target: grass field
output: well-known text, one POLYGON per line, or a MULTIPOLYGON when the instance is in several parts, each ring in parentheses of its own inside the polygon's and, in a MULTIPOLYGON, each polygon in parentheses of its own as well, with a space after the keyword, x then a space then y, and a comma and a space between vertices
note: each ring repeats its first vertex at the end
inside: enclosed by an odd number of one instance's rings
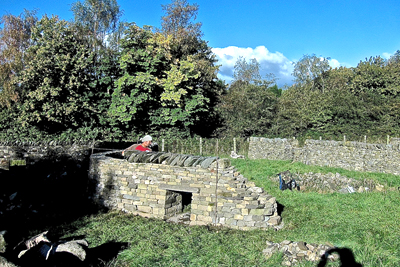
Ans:
MULTIPOLYGON (((177 225, 160 220, 148 219, 116 212, 87 216, 69 224, 61 225, 56 230, 65 237, 84 236, 92 248, 109 243, 127 243, 127 247, 119 253, 117 257, 103 262, 101 266, 281 266, 283 256, 279 253, 268 259, 263 256, 262 251, 266 246, 265 241, 280 242, 286 240, 320 244, 327 244, 352 249, 357 262, 366 267, 389 266, 400 266, 400 193, 397 189, 400 185, 399 177, 387 174, 359 173, 340 169, 316 167, 285 161, 253 160, 244 160, 236 159, 231 162, 247 178, 255 182, 257 186, 263 187, 268 193, 274 196, 283 207, 282 215, 285 227, 279 231, 267 230, 242 231, 222 228, 177 225), (329 172, 338 173, 356 179, 372 179, 396 189, 377 192, 346 194, 335 193, 329 194, 307 193, 299 191, 280 191, 277 184, 271 181, 269 177, 288 169, 293 173, 318 172, 325 173, 329 172)), ((302 262, 297 266, 316 266, 318 263, 302 262)), ((339 266, 339 263, 330 263, 329 266, 339 266)))

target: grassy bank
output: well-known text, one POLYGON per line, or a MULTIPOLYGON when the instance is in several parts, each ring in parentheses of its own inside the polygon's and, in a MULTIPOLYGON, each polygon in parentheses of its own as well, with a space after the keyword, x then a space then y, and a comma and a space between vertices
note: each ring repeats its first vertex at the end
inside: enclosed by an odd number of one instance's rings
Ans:
MULTIPOLYGON (((232 160, 232 164, 236 166, 244 176, 252 180, 276 198, 283 208, 281 215, 286 226, 280 231, 242 231, 209 227, 191 227, 169 223, 159 220, 148 219, 115 212, 85 217, 73 223, 59 226, 52 230, 67 237, 84 235, 92 248, 109 243, 129 243, 128 247, 119 253, 118 257, 103 262, 101 266, 281 266, 282 254, 277 254, 267 260, 262 254, 266 241, 279 242, 287 240, 321 244, 330 244, 340 247, 346 247, 352 250, 357 261, 364 266, 400 266, 400 229, 398 225, 400 218, 400 197, 398 189, 394 191, 346 194, 334 193, 330 194, 304 193, 300 191, 280 191, 277 184, 267 178, 282 171, 289 170, 293 173, 316 172, 338 172, 354 179, 372 179, 397 188, 400 184, 397 176, 385 174, 373 174, 352 172, 339 169, 315 167, 284 161, 252 160, 232 160)), ((298 266, 316 266, 316 263, 304 262, 298 266)), ((340 266, 337 262, 328 266, 340 266)))

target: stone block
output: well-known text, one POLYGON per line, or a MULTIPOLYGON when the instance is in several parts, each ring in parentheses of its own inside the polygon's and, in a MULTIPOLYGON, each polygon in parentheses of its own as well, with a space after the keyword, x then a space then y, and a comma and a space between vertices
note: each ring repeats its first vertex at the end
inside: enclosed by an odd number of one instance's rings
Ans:
POLYGON ((231 213, 234 214, 242 214, 241 211, 241 209, 240 209, 235 208, 231 210, 231 213))
POLYGON ((251 209, 249 212, 250 215, 264 215, 269 214, 269 210, 263 209, 251 209))
POLYGON ((281 217, 279 216, 274 216, 270 217, 269 223, 275 226, 279 225, 281 222, 281 217))
POLYGON ((165 203, 166 199, 166 195, 155 195, 155 198, 160 201, 164 201, 165 203))
POLYGON ((238 220, 231 218, 229 218, 226 222, 226 224, 233 226, 237 226, 237 224, 238 220))
POLYGON ((221 210, 223 211, 221 212, 231 212, 231 208, 229 207, 223 206, 221 210))
POLYGON ((130 211, 131 212, 136 211, 136 205, 129 204, 125 204, 124 209, 130 211))
POLYGON ((237 220, 243 220, 243 215, 238 214, 234 214, 234 217, 233 218, 237 220))
POLYGON ((197 221, 200 221, 208 223, 212 223, 212 219, 211 216, 197 215, 197 221))
POLYGON ((254 227, 255 226, 255 222, 253 221, 245 221, 245 225, 248 227, 254 227))
POLYGON ((141 212, 150 213, 152 213, 152 208, 148 206, 137 206, 137 210, 141 212))
POLYGON ((153 207, 153 214, 158 215, 165 215, 165 210, 166 209, 162 208, 153 207))
POLYGON ((245 222, 243 220, 239 220, 237 221, 237 225, 240 229, 245 226, 246 226, 245 222))
POLYGON ((247 221, 252 221, 253 220, 253 216, 251 215, 244 215, 243 218, 244 221, 249 222, 247 221))
POLYGON ((264 221, 264 216, 262 215, 252 215, 252 219, 254 222, 258 221, 262 222, 260 221, 264 221))
POLYGON ((148 186, 147 185, 143 183, 141 183, 137 184, 138 187, 136 188, 141 189, 147 189, 148 186))
POLYGON ((129 183, 128 184, 128 188, 135 189, 137 189, 138 185, 137 187, 137 184, 131 182, 129 183))

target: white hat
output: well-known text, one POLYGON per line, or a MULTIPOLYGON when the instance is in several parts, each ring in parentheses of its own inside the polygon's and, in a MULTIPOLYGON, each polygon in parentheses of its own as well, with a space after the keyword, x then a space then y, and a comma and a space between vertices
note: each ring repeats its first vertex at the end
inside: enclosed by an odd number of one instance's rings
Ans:
POLYGON ((149 135, 144 136, 141 140, 143 142, 147 141, 151 141, 152 139, 153 138, 149 135))

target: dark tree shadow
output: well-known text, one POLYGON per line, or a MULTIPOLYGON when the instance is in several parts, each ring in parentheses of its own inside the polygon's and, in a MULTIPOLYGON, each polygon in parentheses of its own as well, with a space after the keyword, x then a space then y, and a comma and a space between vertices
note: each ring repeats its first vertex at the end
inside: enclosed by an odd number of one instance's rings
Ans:
POLYGON ((92 267, 99 266, 105 262, 109 262, 115 258, 117 257, 119 252, 128 248, 129 244, 130 243, 124 242, 115 242, 114 241, 106 243, 94 248, 90 248, 87 253, 88 257, 86 262, 88 265, 86 266, 94 266, 92 267))

